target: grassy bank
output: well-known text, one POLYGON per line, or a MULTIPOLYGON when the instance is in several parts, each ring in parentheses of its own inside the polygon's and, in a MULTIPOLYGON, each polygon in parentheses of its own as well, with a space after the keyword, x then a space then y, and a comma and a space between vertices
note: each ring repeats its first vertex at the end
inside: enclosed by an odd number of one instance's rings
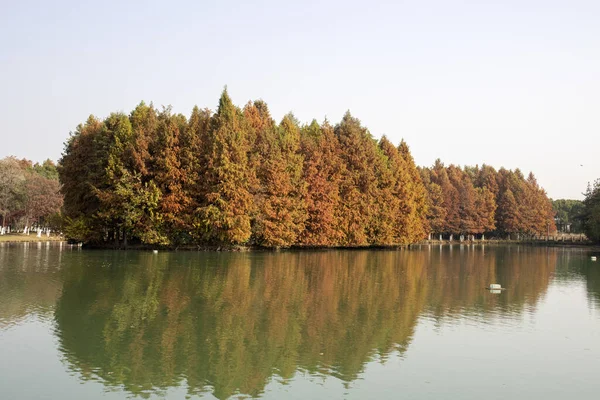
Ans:
POLYGON ((14 234, 0 235, 0 242, 32 242, 61 241, 65 240, 62 236, 50 235, 48 238, 45 234, 38 238, 36 232, 28 235, 20 234, 14 234))

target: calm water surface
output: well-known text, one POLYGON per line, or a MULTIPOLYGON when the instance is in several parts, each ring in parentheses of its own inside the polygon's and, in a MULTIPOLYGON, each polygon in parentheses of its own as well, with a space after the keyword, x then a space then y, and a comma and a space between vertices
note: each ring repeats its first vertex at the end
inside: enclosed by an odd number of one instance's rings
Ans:
POLYGON ((243 398, 341 399, 388 398, 429 399, 565 399, 598 399, 600 393, 600 262, 592 262, 587 250, 478 246, 428 247, 396 251, 331 251, 264 253, 143 252, 87 251, 56 244, 0 244, 0 399, 243 398), (490 283, 500 283, 508 289, 497 295, 484 289, 490 283))

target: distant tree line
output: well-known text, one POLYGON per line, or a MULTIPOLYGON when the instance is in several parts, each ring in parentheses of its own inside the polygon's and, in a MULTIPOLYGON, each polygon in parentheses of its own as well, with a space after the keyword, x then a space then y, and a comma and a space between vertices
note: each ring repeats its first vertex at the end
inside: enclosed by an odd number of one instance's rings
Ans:
POLYGON ((102 121, 92 116, 69 137, 58 170, 64 196, 65 233, 68 237, 88 243, 126 245, 131 242, 169 246, 190 245, 251 245, 267 247, 392 245, 413 243, 426 238, 428 233, 475 234, 486 232, 541 234, 554 227, 552 205, 531 174, 526 180, 520 171, 495 170, 490 167, 446 167, 439 161, 431 168, 417 168, 405 142, 395 146, 385 136, 377 142, 359 120, 347 113, 335 127, 327 121, 302 125, 289 113, 278 124, 273 120, 265 103, 259 100, 237 108, 224 90, 216 112, 195 107, 189 119, 166 108, 159 110, 142 102, 130 114, 114 113, 102 121))
POLYGON ((583 208, 578 218, 581 223, 586 236, 593 242, 600 242, 600 178, 593 183, 589 185, 585 194, 585 198, 583 202, 583 208))
POLYGON ((20 160, 14 157, 7 157, 0 160, 0 229, 5 228, 5 233, 10 226, 14 229, 20 229, 34 225, 59 229, 61 219, 59 213, 63 203, 58 178, 57 168, 51 160, 47 160, 41 164, 24 159, 20 160))
POLYGON ((578 200, 562 199, 552 200, 553 208, 556 214, 555 218, 557 227, 560 232, 575 233, 583 233, 583 228, 581 218, 580 218, 583 212, 584 205, 582 201, 578 200))
POLYGON ((431 168, 420 168, 422 181, 427 189, 429 230, 438 234, 451 235, 474 235, 488 233, 498 236, 517 234, 524 236, 544 235, 556 231, 554 219, 555 213, 545 191, 538 184, 532 172, 526 179, 519 169, 513 171, 502 168, 497 171, 488 165, 461 168, 454 165, 446 166, 438 159, 431 168))

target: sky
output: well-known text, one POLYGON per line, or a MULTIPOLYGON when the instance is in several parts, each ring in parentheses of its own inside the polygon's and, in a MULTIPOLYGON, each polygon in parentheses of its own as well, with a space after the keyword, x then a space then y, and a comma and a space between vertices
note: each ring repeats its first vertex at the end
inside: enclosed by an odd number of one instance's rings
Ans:
POLYGON ((225 84, 234 102, 242 107, 248 100, 265 99, 275 120, 292 111, 300 121, 339 121, 348 109, 378 138, 384 135, 396 143, 405 138, 418 165, 431 166, 438 157, 446 164, 470 165, 483 164, 533 172, 550 197, 580 199, 588 184, 600 176, 600 0, 410 1, 210 1, 0 1, 0 158, 11 155, 36 161, 59 159, 68 135, 91 114, 103 118, 115 111, 129 112, 142 100, 189 115, 194 105, 215 109, 225 84))

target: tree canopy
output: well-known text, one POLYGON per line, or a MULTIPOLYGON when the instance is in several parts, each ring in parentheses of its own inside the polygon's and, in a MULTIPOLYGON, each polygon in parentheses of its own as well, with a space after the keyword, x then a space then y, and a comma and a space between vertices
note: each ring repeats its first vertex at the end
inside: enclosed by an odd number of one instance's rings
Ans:
POLYGON ((521 172, 482 166, 468 167, 446 166, 439 160, 430 168, 417 168, 406 142, 394 145, 386 137, 376 140, 358 118, 347 112, 339 123, 333 125, 328 121, 302 124, 290 113, 278 123, 272 118, 266 103, 261 100, 249 102, 242 108, 236 106, 224 89, 215 112, 195 107, 189 118, 172 112, 169 107, 158 110, 151 104, 141 103, 129 114, 113 113, 103 120, 90 116, 69 138, 58 168, 64 199, 64 212, 68 222, 66 230, 70 238, 93 244, 113 243, 126 246, 128 242, 163 246, 198 245, 227 246, 250 245, 277 248, 295 246, 372 246, 401 245, 421 241, 430 233, 472 235, 490 232, 501 233, 541 234, 554 229, 552 204, 531 173, 526 179, 521 172))
POLYGON ((31 226, 35 224, 51 225, 52 216, 60 212, 63 202, 63 198, 61 194, 56 165, 51 160, 47 160, 40 164, 25 159, 19 160, 14 157, 7 157, 0 160, 0 228, 7 225, 20 226, 31 226))
POLYGON ((594 182, 593 186, 590 184, 585 194, 585 198, 583 202, 583 209, 579 218, 583 226, 583 229, 587 237, 594 242, 600 242, 600 178, 594 182))
POLYGON ((303 125, 290 113, 277 123, 273 120, 264 101, 249 102, 243 109, 236 107, 224 89, 215 113, 195 107, 190 118, 142 103, 129 114, 114 113, 102 121, 92 116, 73 133, 65 147, 59 170, 65 202, 64 211, 69 223, 68 236, 89 243, 137 243, 173 246, 186 245, 254 245, 266 247, 313 246, 353 246, 405 244, 421 240, 426 234, 426 190, 406 144, 396 147, 385 139, 376 141, 362 123, 348 112, 340 123, 332 126, 328 121, 303 125))
POLYGON ((556 231, 554 217, 555 213, 545 191, 540 187, 531 172, 526 179, 519 169, 513 171, 502 168, 497 171, 488 165, 461 168, 454 165, 446 166, 438 159, 431 168, 420 168, 422 179, 428 192, 429 209, 427 214, 431 231, 440 234, 450 234, 473 235, 486 233, 505 234, 542 235, 556 231))
POLYGON ((583 212, 583 202, 578 200, 562 199, 552 200, 553 208, 556 213, 557 228, 561 231, 565 232, 580 233, 582 232, 582 225, 580 217, 583 212))

